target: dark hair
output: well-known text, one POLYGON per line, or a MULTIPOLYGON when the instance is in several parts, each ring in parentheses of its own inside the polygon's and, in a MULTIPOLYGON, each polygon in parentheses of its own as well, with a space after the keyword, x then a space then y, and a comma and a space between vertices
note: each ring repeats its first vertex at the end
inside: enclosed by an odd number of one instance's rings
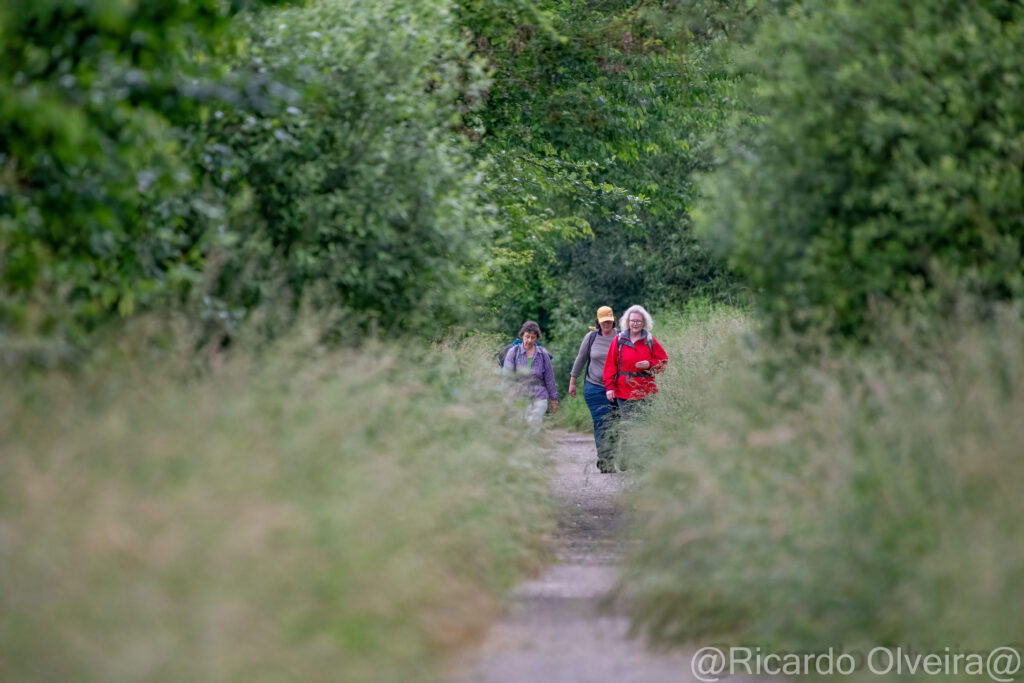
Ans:
POLYGON ((539 339, 541 335, 541 331, 539 326, 536 322, 531 320, 527 320, 522 326, 519 333, 519 337, 522 338, 523 334, 527 332, 532 332, 536 334, 539 339))

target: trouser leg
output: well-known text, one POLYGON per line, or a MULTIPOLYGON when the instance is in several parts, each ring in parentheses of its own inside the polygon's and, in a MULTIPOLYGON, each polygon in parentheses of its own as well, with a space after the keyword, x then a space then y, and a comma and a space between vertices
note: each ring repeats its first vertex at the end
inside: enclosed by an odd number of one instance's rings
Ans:
POLYGON ((584 388, 584 397, 592 416, 594 428, 595 443, 598 460, 598 467, 603 471, 613 466, 613 424, 615 413, 613 405, 608 401, 603 387, 586 382, 584 388))
MULTIPOLYGON (((618 427, 626 427, 627 424, 636 418, 639 412, 646 403, 646 399, 639 399, 629 400, 616 398, 616 405, 618 413, 619 421, 618 427)), ((620 469, 625 470, 630 463, 629 450, 629 444, 624 442, 620 437, 617 441, 617 457, 620 469)))
POLYGON ((548 403, 547 399, 533 399, 527 404, 524 415, 525 421, 533 431, 539 431, 543 421, 543 417, 546 412, 548 403))

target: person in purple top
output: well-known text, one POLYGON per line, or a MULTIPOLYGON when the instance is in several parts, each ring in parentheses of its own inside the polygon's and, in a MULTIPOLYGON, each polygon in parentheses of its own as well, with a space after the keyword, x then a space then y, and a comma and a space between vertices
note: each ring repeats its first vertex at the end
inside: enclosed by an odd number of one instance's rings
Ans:
POLYGON ((525 413, 525 419, 534 430, 539 429, 543 416, 548 409, 549 399, 551 414, 557 413, 559 396, 555 383, 551 358, 547 351, 537 344, 540 338, 540 328, 536 322, 528 320, 523 324, 519 334, 522 343, 513 345, 507 353, 503 365, 503 376, 516 380, 519 395, 527 399, 528 403, 525 413))

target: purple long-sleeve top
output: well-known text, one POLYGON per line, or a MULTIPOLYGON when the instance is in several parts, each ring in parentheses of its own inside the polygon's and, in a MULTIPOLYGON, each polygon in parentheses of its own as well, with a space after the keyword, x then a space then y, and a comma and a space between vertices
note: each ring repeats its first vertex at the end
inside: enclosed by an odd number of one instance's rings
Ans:
POLYGON ((515 377, 521 382, 524 393, 531 398, 557 400, 559 396, 555 383, 553 369, 549 354, 541 347, 536 347, 531 368, 527 366, 527 353, 521 344, 516 344, 507 353, 503 367, 503 374, 507 377, 515 377))

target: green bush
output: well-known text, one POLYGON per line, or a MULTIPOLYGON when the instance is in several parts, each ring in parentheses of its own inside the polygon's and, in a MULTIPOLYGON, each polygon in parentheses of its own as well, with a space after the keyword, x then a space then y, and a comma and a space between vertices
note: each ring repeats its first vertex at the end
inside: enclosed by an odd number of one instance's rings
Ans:
POLYGON ((248 198, 227 229, 238 240, 227 252, 214 293, 232 307, 249 308, 284 294, 294 302, 311 295, 318 310, 333 306, 355 314, 356 328, 371 329, 370 320, 386 329, 418 329, 426 322, 441 330, 466 287, 459 269, 476 256, 488 224, 480 209, 480 171, 468 155, 468 140, 457 133, 464 100, 486 86, 480 65, 472 60, 445 1, 411 2, 400 0, 372 3, 343 0, 265 13, 237 26, 250 43, 234 63, 236 73, 258 73, 288 89, 277 93, 280 105, 209 111, 195 143, 207 179, 230 196, 248 198))
POLYGON ((85 2, 13 3, 0 11, 0 334, 61 340, 89 346, 91 333, 113 318, 156 306, 189 302, 196 321, 228 335, 257 308, 295 312, 301 302, 347 314, 343 322, 356 330, 444 328, 467 288, 463 268, 476 259, 490 220, 481 212, 482 170, 468 153, 469 139, 459 132, 463 115, 488 82, 470 52, 447 2, 313 2, 286 9, 237 13, 251 2, 85 2))
POLYGON ((125 315, 159 297, 199 265, 193 249, 200 235, 183 229, 165 212, 170 201, 189 206, 195 187, 175 127, 191 120, 202 101, 233 94, 209 59, 203 60, 223 38, 232 14, 244 3, 207 0, 188 3, 112 0, 83 3, 66 0, 41 3, 15 0, 0 7, 0 332, 76 339, 114 314, 125 315))
POLYGON ((759 122, 738 129, 721 168, 704 180, 707 198, 698 226, 718 243, 733 265, 755 289, 773 330, 823 328, 843 336, 864 338, 871 306, 882 302, 915 303, 931 313, 948 311, 949 292, 966 291, 984 301, 1012 298, 1024 293, 1024 151, 1024 86, 1020 75, 1024 69, 1024 10, 1019 3, 992 1, 961 3, 954 0, 838 2, 811 0, 766 23, 738 63, 751 74, 749 105, 759 122))

